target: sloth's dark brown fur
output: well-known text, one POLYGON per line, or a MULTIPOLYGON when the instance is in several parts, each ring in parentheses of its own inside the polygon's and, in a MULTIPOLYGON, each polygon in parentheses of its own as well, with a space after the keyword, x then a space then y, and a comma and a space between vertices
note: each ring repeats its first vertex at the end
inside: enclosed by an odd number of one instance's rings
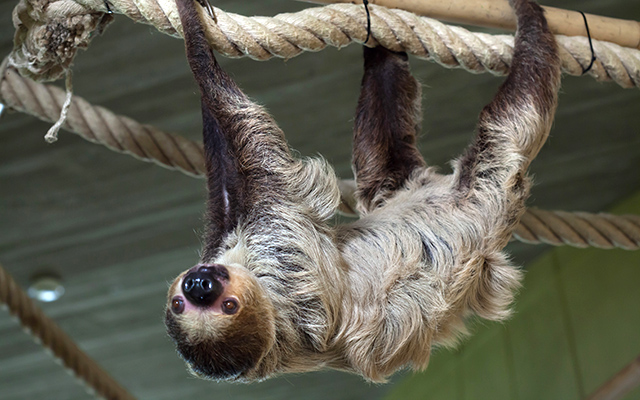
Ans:
MULTIPOLYGON (((281 131, 266 111, 249 100, 218 65, 205 39, 200 20, 202 11, 192 0, 177 0, 186 41, 187 57, 202 94, 202 108, 209 195, 205 243, 200 264, 226 267, 229 277, 222 296, 236 298, 240 308, 232 316, 207 308, 166 309, 167 329, 189 367, 197 376, 218 380, 253 381, 283 373, 309 371, 327 367, 354 372, 372 381, 382 381, 401 367, 425 368, 433 344, 450 342, 464 332, 464 318, 472 313, 494 321, 507 317, 514 290, 519 286, 520 273, 502 252, 523 210, 530 185, 525 172, 547 138, 554 114, 560 73, 556 44, 539 6, 526 0, 512 0, 519 24, 510 74, 491 103, 481 113, 474 142, 459 159, 452 161, 453 173, 445 176, 428 167, 414 145, 420 122, 420 86, 410 74, 406 55, 379 48, 364 48, 365 70, 355 123, 353 158, 360 220, 333 228, 327 222, 338 206, 339 194, 336 176, 324 160, 293 158, 281 131)), ((179 295, 186 271, 177 278, 169 292, 169 303, 179 295)))

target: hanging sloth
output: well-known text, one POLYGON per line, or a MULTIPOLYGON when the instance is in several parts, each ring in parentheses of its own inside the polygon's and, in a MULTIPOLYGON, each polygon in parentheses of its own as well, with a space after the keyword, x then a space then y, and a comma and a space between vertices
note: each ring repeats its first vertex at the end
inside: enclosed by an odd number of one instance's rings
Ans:
POLYGON ((555 41, 539 6, 527 0, 511 0, 519 22, 510 74, 491 103, 481 111, 475 139, 461 157, 453 161, 453 174, 443 176, 427 166, 414 144, 421 117, 421 89, 409 71, 407 55, 380 48, 364 48, 364 75, 356 113, 353 143, 353 160, 360 220, 335 227, 327 222, 340 203, 336 175, 323 159, 294 159, 282 133, 270 115, 246 96, 217 63, 205 38, 195 0, 177 0, 190 66, 201 91, 208 192, 205 239, 200 263, 179 275, 169 289, 165 324, 190 372, 205 379, 251 382, 280 374, 330 368, 356 373, 371 381, 380 382, 402 367, 421 369, 427 366, 432 345, 453 341, 464 332, 464 318, 472 314, 491 320, 504 320, 521 276, 502 251, 523 212, 530 185, 525 172, 547 138, 554 114, 560 80, 560 64, 555 41))

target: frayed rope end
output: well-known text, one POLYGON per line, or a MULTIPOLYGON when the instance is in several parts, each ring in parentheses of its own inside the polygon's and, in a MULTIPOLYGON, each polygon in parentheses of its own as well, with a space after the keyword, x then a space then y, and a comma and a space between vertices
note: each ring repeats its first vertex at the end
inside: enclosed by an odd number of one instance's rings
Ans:
POLYGON ((67 69, 66 74, 65 87, 66 85, 66 98, 61 110, 60 116, 58 120, 48 131, 44 138, 47 143, 55 143, 58 139, 58 133, 63 124, 65 123, 71 103, 73 93, 72 80, 72 74, 71 69, 67 69))

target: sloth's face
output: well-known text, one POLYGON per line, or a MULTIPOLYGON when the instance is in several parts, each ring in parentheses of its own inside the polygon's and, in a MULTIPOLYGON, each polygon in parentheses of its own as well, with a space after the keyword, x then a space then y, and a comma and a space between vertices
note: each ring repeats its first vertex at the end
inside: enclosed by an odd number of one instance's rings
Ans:
POLYGON ((251 273, 241 266, 225 266, 217 264, 199 264, 178 276, 169 289, 165 321, 168 333, 175 343, 178 351, 193 374, 206 379, 221 380, 230 380, 241 379, 256 367, 274 343, 275 335, 273 308, 260 284, 251 273))
POLYGON ((229 271, 225 266, 217 264, 206 265, 199 264, 181 274, 174 282, 169 293, 170 302, 169 308, 174 315, 179 315, 193 313, 211 313, 219 315, 231 316, 237 313, 241 307, 239 299, 244 289, 238 279, 233 279, 235 283, 231 284, 229 271))

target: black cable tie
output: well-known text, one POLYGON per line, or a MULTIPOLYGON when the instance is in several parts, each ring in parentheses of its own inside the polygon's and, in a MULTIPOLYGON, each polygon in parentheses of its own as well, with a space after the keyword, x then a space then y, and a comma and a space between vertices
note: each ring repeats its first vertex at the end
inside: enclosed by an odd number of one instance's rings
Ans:
POLYGON ((583 75, 589 71, 592 67, 596 59, 596 58, 593 46, 588 24, 586 16, 582 11, 578 11, 582 16, 584 20, 585 25, 590 47, 591 53, 592 55, 590 63, 587 68, 582 67, 582 73, 583 75))
POLYGON ((369 1, 367 0, 363 0, 363 4, 365 8, 367 19, 367 35, 365 40, 364 43, 367 43, 370 37, 371 33, 371 29, 370 12, 368 7, 369 3, 369 1))

